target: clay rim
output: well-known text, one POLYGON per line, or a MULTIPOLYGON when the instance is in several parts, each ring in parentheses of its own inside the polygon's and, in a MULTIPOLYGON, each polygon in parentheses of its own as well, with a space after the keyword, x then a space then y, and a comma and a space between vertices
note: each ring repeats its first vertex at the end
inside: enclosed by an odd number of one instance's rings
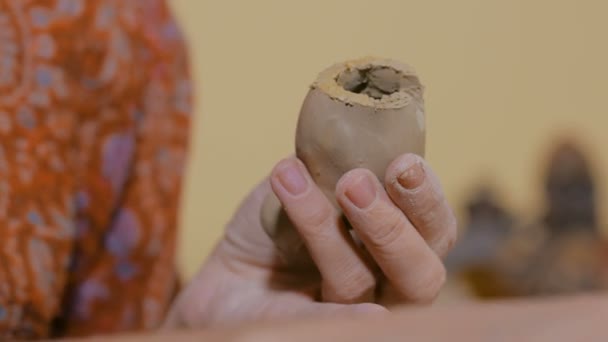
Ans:
POLYGON ((408 105, 414 100, 418 105, 422 105, 424 87, 419 81, 418 77, 414 69, 410 66, 398 61, 384 58, 368 57, 335 64, 321 72, 315 81, 311 86, 312 89, 317 89, 325 93, 332 99, 352 105, 357 104, 362 106, 380 109, 395 109, 402 108, 408 105), (364 70, 379 67, 387 67, 393 69, 404 77, 407 77, 414 81, 415 86, 406 88, 401 88, 397 91, 378 99, 369 96, 365 94, 352 92, 340 85, 337 80, 342 73, 349 70, 364 70))

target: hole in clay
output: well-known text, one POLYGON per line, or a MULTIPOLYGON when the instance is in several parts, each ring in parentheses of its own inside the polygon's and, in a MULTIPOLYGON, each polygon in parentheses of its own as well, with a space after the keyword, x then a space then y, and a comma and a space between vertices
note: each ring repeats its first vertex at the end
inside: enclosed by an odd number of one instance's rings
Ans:
POLYGON ((400 90, 403 78, 401 73, 396 70, 389 67, 381 66, 375 66, 364 69, 348 69, 339 74, 336 80, 338 84, 346 90, 353 93, 359 94, 363 94, 376 99, 380 99, 386 95, 390 95, 400 90))

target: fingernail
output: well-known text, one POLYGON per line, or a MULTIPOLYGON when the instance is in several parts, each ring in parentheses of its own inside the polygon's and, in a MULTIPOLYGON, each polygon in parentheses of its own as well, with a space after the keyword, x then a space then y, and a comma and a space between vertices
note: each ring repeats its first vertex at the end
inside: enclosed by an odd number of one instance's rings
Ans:
POLYGON ((361 209, 364 209, 370 206, 376 197, 376 188, 369 175, 363 175, 356 180, 351 183, 345 193, 346 197, 357 207, 361 209))
POLYGON ((295 161, 288 161, 284 167, 278 171, 277 177, 282 186, 293 196, 299 195, 305 192, 308 186, 308 183, 306 179, 303 175, 299 166, 295 161))
POLYGON ((423 168, 420 162, 417 162, 410 166, 398 177, 398 181, 400 185, 409 190, 413 190, 419 187, 423 184, 425 177, 425 173, 423 168))

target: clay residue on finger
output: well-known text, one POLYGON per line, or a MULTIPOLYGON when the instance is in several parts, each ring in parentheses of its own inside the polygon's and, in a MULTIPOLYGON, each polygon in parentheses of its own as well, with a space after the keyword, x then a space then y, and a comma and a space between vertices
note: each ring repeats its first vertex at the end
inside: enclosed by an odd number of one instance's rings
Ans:
POLYGON ((400 108, 408 105, 412 100, 421 105, 423 89, 415 72, 410 66, 394 60, 368 57, 362 59, 336 64, 322 72, 312 86, 321 90, 334 99, 349 104, 354 104, 381 109, 400 108))

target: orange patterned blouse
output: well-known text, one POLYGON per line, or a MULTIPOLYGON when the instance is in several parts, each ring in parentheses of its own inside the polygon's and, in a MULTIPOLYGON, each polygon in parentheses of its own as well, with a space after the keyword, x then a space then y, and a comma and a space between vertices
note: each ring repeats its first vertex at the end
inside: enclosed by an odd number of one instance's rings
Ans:
POLYGON ((0 339, 83 335, 155 328, 161 322, 176 290, 174 256, 178 202, 187 151, 191 103, 191 85, 184 41, 163 0, 0 0, 0 339))

